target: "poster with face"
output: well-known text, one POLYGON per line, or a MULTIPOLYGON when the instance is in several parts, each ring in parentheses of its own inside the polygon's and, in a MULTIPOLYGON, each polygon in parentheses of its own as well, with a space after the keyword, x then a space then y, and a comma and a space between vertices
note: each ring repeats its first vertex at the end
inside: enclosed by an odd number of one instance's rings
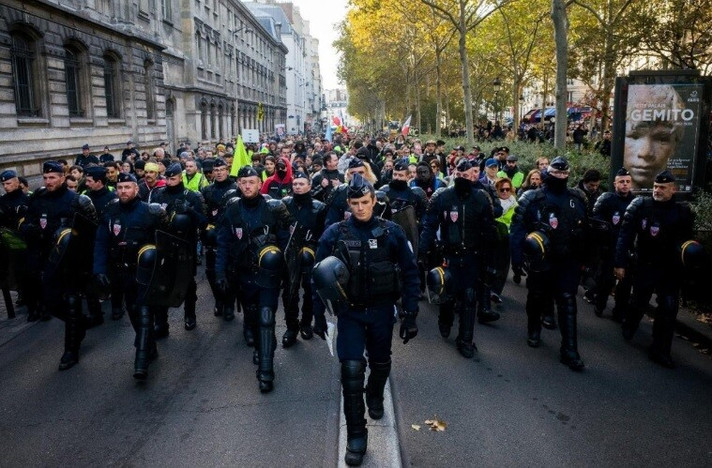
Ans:
POLYGON ((628 91, 627 104, 625 115, 625 126, 623 164, 631 173, 633 190, 641 192, 652 192, 653 180, 658 173, 666 169, 670 170, 676 177, 679 191, 690 193, 694 176, 701 104, 703 92, 703 84, 631 84, 628 91))

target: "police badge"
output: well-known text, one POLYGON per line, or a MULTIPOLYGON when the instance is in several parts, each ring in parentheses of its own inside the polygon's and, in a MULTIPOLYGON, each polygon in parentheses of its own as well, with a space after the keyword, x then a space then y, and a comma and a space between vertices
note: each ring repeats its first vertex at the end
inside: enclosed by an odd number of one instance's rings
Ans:
POLYGON ((650 228, 650 232, 651 236, 655 237, 659 233, 660 227, 657 225, 652 225, 650 228))
POLYGON ((39 220, 39 222, 41 229, 45 229, 47 225, 47 220, 46 215, 43 215, 39 220))
POLYGON ((450 211, 449 214, 449 216, 451 220, 453 223, 457 222, 459 215, 458 211, 450 211))
POLYGON ((617 225, 620 221, 620 216, 618 212, 615 212, 612 217, 612 223, 613 225, 617 225))
POLYGON ((243 229, 241 228, 235 228, 235 234, 237 238, 241 240, 243 235, 243 229))
POLYGON ((558 220, 555 215, 554 213, 550 213, 549 216, 549 224, 552 228, 553 229, 557 229, 558 225, 558 220))
POLYGON ((114 223, 112 227, 112 231, 115 236, 118 236, 121 231, 121 224, 119 223, 114 223))

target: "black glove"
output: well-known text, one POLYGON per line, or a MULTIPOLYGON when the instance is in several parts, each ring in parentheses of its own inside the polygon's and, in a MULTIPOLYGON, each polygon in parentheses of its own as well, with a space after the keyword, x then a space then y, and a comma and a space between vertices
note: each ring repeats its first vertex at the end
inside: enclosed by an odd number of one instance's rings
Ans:
POLYGON ((189 204, 188 204, 187 200, 181 199, 182 200, 177 200, 174 205, 173 208, 174 213, 179 214, 183 214, 187 212, 189 208, 189 204))
POLYGON ((229 289, 229 281, 224 277, 216 279, 216 285, 218 288, 222 293, 226 293, 229 289))
POLYGON ((314 334, 325 340, 326 338, 327 325, 325 317, 323 314, 315 314, 314 319, 314 323, 313 330, 314 334))
POLYGON ((416 321, 416 313, 410 312, 406 313, 402 321, 399 335, 403 342, 405 344, 416 336, 418 332, 418 329, 416 321))

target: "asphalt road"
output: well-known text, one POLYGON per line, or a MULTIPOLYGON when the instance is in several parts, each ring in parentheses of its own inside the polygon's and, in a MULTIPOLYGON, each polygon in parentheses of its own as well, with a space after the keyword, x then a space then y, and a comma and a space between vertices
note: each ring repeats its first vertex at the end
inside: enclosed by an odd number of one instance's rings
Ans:
MULTIPOLYGON (((27 324, 21 309, 16 320, 0 320, 0 437, 3 449, 0 466, 85 466, 108 465, 162 466, 336 466, 342 456, 338 452, 340 387, 338 363, 320 339, 300 343, 288 350, 277 348, 275 391, 267 396, 259 393, 250 349, 242 341, 240 315, 230 324, 214 317, 205 281, 199 283, 198 328, 190 333, 182 329, 182 311, 170 310, 171 336, 159 342, 159 356, 145 384, 133 381, 133 333, 127 318, 90 330, 83 344, 80 363, 67 372, 56 371, 62 351, 62 322, 27 324)), ((421 302, 418 337, 406 345, 394 338, 394 364, 391 382, 399 440, 373 440, 366 460, 370 466, 382 466, 379 446, 399 447, 404 466, 712 466, 712 359, 695 351, 686 341, 675 339, 672 352, 679 368, 671 371, 650 363, 644 349, 650 341, 650 322, 645 320, 632 344, 623 341, 616 323, 595 317, 587 304, 579 302, 580 351, 587 365, 584 373, 574 373, 558 362, 559 332, 543 330, 543 344, 538 350, 527 347, 524 308, 525 288, 507 284, 501 320, 490 326, 477 324, 475 335, 479 350, 474 360, 463 359, 454 349, 454 337, 444 341, 438 334, 436 308, 421 302), (430 432, 423 422, 436 416, 448 424, 444 432, 430 432)), ((284 331, 282 311, 278 313, 278 340, 284 331)))

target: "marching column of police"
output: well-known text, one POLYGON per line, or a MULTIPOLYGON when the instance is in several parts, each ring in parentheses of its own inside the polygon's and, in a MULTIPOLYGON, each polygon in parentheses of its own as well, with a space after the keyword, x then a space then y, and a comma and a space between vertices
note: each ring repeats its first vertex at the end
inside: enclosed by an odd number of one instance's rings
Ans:
POLYGON ((657 175, 651 197, 633 197, 630 176, 624 168, 616 173, 613 190, 598 197, 589 217, 586 193, 570 186, 567 159, 557 156, 542 172, 542 185, 523 192, 517 203, 508 235, 496 221, 504 213, 496 190, 477 176, 484 161, 462 157, 453 165, 451 184, 428 195, 412 178, 409 159, 395 160, 381 189, 369 158, 363 148, 345 163, 345 175, 337 170, 338 154, 325 154, 326 167, 312 178, 299 168, 293 173, 278 165, 281 200, 261 193, 264 176, 252 166, 241 167, 234 178, 228 176, 229 163, 219 157, 203 161, 204 169, 212 168, 211 183, 203 188, 178 162, 168 166, 162 178, 157 164, 146 162, 146 180, 121 172, 114 187, 109 186, 105 167, 89 164, 86 170, 86 196, 67 189, 63 165, 53 161, 43 164, 43 187, 28 195, 21 188, 15 170, 0 173, 5 193, 0 199, 0 286, 17 290, 28 311, 28 321, 57 317, 65 322, 65 344, 58 369, 65 370, 78 363, 85 330, 104 322, 100 300, 111 300, 112 319, 120 320, 126 310, 136 334, 134 378, 146 380, 150 362, 158 356, 156 341, 169 335, 167 309, 183 305, 185 330, 197 327, 195 278, 200 248, 205 251, 205 271, 214 299, 213 315, 233 321, 236 307, 243 312, 243 338, 251 348, 260 392, 270 392, 274 386, 275 322, 281 288, 287 328, 281 346, 291 348, 299 339, 328 338, 327 312, 338 316, 336 350, 339 358, 348 436, 346 463, 360 465, 367 446, 365 410, 373 420, 383 417, 383 391, 390 372, 392 330, 400 315, 400 336, 405 344, 417 335, 418 301, 425 298, 439 307, 438 327, 443 338, 449 338, 456 314, 459 319, 455 347, 463 357, 472 358, 477 350, 474 339, 475 320, 485 324, 500 318, 488 305, 496 278, 506 276, 510 257, 515 277, 526 277, 527 344, 535 349, 542 342, 542 328, 561 330, 560 362, 579 372, 585 366, 578 349, 576 297, 583 265, 596 264, 596 284, 591 292, 596 316, 602 316, 612 289, 615 293, 614 319, 622 323, 623 338, 631 340, 654 292, 658 296, 650 358, 663 366, 674 367, 670 351, 683 273, 702 264, 704 253, 693 237, 693 214, 688 205, 675 199, 675 179, 668 170, 657 175), (82 296, 88 301, 88 317, 81 312, 82 296), (588 257, 596 244, 595 259, 588 257))

